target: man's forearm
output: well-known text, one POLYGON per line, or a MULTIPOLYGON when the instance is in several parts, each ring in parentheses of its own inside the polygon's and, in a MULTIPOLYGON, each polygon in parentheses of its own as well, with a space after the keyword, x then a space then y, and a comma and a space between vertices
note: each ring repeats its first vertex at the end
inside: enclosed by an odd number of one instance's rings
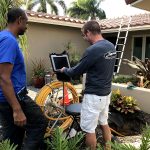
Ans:
POLYGON ((10 79, 2 78, 0 78, 0 85, 4 95, 6 98, 6 99, 12 108, 13 110, 17 110, 21 109, 21 107, 16 97, 13 87, 12 83, 10 79))

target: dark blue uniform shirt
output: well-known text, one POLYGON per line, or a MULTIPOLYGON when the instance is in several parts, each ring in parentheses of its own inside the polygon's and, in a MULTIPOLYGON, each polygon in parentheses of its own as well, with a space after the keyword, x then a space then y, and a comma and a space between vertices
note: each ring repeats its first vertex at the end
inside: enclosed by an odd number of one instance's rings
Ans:
POLYGON ((111 82, 114 70, 115 60, 116 56, 116 52, 115 48, 113 44, 106 40, 102 40, 98 41, 86 49, 86 50, 82 58, 78 64, 74 67, 69 69, 67 68, 64 70, 65 74, 69 75, 71 77, 76 75, 80 75, 84 73, 86 73, 86 82, 85 89, 84 93, 89 94, 93 94, 101 96, 105 96, 109 94, 111 91, 111 82))

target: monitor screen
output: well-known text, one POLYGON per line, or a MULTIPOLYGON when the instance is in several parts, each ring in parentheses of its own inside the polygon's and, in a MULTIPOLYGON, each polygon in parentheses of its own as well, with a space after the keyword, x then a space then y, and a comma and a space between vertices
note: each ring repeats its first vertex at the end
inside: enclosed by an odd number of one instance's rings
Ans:
POLYGON ((65 67, 70 68, 70 63, 69 62, 68 55, 65 54, 61 55, 56 55, 52 54, 51 57, 52 66, 54 71, 59 71, 59 69, 62 69, 60 68, 65 67))

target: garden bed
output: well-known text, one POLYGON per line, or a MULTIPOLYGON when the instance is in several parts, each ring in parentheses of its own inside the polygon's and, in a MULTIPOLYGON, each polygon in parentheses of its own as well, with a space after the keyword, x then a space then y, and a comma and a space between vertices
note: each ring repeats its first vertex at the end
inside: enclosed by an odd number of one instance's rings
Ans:
POLYGON ((122 95, 128 96, 132 96, 136 99, 139 106, 141 110, 149 114, 150 114, 150 108, 149 110, 150 102, 150 89, 143 88, 139 87, 136 87, 132 89, 127 89, 127 85, 123 84, 113 83, 112 86, 112 90, 115 90, 120 89, 122 95))

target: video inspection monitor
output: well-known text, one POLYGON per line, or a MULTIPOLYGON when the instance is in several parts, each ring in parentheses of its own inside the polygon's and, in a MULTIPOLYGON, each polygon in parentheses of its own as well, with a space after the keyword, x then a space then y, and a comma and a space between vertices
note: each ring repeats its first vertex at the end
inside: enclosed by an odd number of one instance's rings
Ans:
POLYGON ((56 55, 58 54, 50 54, 50 57, 53 69, 54 72, 59 72, 62 67, 65 67, 70 68, 70 65, 68 55, 66 54, 56 55))

